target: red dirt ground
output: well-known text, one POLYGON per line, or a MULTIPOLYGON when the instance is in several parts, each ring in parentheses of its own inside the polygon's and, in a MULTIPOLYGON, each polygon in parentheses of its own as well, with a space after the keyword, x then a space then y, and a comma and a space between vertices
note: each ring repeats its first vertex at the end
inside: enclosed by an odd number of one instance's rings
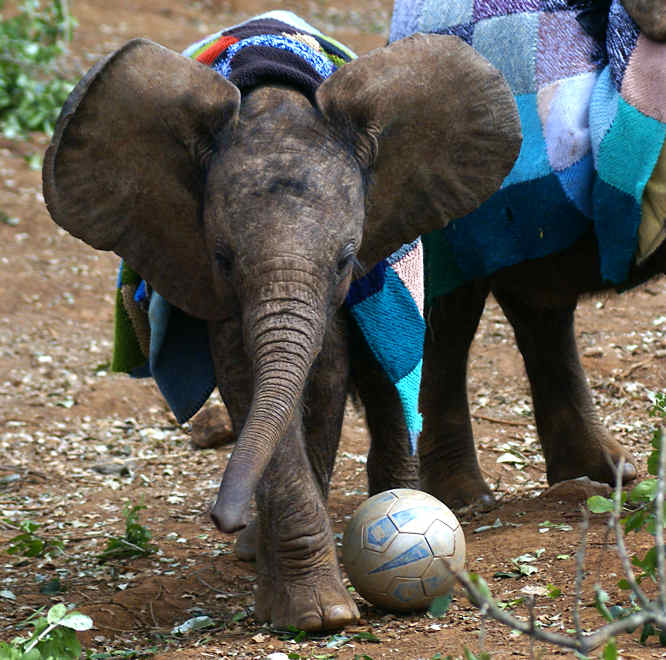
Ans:
MULTIPOLYGON (((161 659, 261 658, 278 651, 304 657, 432 659, 435 654, 461 656, 464 648, 489 651, 494 658, 531 657, 530 641, 493 622, 485 622, 459 589, 444 617, 390 615, 358 599, 363 620, 346 632, 347 640, 317 635, 298 641, 257 624, 252 617, 254 566, 233 557, 233 537, 217 534, 207 514, 230 449, 191 451, 188 426, 178 426, 153 384, 108 373, 117 257, 95 252, 54 226, 44 207, 39 172, 29 169, 24 156, 45 150, 46 138, 37 135, 32 142, 0 142, 0 209, 21 222, 0 225, 0 517, 15 522, 30 519, 42 525, 38 533, 65 541, 66 555, 31 559, 1 554, 0 585, 16 598, 0 598, 0 639, 12 639, 18 624, 37 608, 59 602, 71 603, 94 619, 95 629, 80 636, 85 648, 99 653, 134 649, 161 659), (147 558, 98 564, 95 559, 110 537, 124 534, 123 503, 146 504, 139 520, 151 530, 159 552, 147 558), (211 615, 215 627, 180 636, 172 633, 173 627, 199 614, 211 615), (93 465, 123 462, 130 467, 125 475, 101 475, 93 465), (57 577, 67 591, 52 596, 40 593, 40 585, 57 577), (355 638, 359 632, 373 632, 378 643, 355 638)), ((581 516, 578 503, 545 493, 544 463, 537 444, 527 381, 509 326, 493 302, 486 309, 471 361, 470 398, 483 470, 502 501, 491 513, 460 512, 467 540, 467 568, 485 577, 497 599, 507 603, 552 584, 563 591, 557 600, 537 594, 534 614, 542 626, 557 632, 572 628, 576 552, 581 516), (493 575, 513 569, 513 559, 528 552, 539 556, 529 577, 499 579, 493 575), (497 462, 507 451, 523 456, 518 463, 497 462), (545 521, 572 526, 563 530, 542 525, 545 521)), ((648 416, 650 393, 664 389, 666 358, 666 277, 621 296, 595 296, 579 306, 577 333, 594 395, 607 427, 638 456, 642 478, 654 419, 648 416)), ((204 35, 270 8, 289 8, 361 53, 386 41, 391 6, 387 0, 358 3, 347 0, 264 4, 258 0, 159 4, 156 0, 72 2, 72 11, 79 23, 71 49, 73 66, 82 72, 100 56, 132 37, 143 35, 177 50, 204 35)), ((350 406, 332 487, 330 512, 337 534, 365 495, 364 463, 368 440, 362 416, 350 406)), ((627 603, 627 595, 614 587, 622 571, 613 549, 604 545, 605 519, 594 516, 590 529, 581 615, 583 627, 593 629, 603 623, 592 604, 594 582, 600 581, 614 602, 627 603)), ((623 658, 666 657, 654 640, 642 647, 636 633, 617 640, 623 658)), ((631 551, 642 555, 651 544, 648 535, 632 535, 628 540, 631 551)), ((536 643, 533 656, 550 657, 567 653, 536 643)), ((0 547, 16 533, 4 523, 0 527, 0 547)), ((529 615, 524 603, 512 611, 523 618, 529 615)))

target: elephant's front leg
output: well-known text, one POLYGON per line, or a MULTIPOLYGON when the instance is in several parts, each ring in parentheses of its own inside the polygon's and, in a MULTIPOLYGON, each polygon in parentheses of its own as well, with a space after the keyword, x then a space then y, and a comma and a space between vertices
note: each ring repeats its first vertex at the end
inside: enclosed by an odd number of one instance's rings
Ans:
POLYGON ((330 323, 321 352, 312 367, 309 382, 304 397, 304 410, 297 409, 286 437, 278 447, 256 493, 258 512, 257 556, 258 583, 255 613, 259 621, 271 621, 274 626, 292 625, 304 630, 337 629, 358 619, 358 611, 342 581, 326 504, 330 479, 340 435, 348 386, 349 364, 347 341, 344 322, 337 318, 330 323))
POLYGON ((255 615, 259 621, 270 621, 274 627, 284 628, 290 626, 309 631, 338 629, 357 620, 359 613, 343 583, 325 502, 312 470, 305 450, 300 412, 289 427, 288 436, 280 443, 256 493, 258 514, 257 555, 257 583, 255 615))
POLYGON ((469 350, 481 316, 488 291, 485 282, 478 282, 458 288, 450 294, 437 298, 429 311, 426 335, 420 401, 424 419, 423 429, 419 443, 421 488, 453 508, 474 504, 489 506, 495 501, 491 491, 482 476, 476 453, 468 404, 466 379, 469 350))
MULTIPOLYGON (((257 518, 240 535, 236 550, 244 559, 256 558, 258 575, 255 614, 260 621, 269 621, 276 627, 294 626, 306 630, 336 629, 358 619, 358 611, 342 582, 325 500, 341 427, 348 382, 348 360, 345 336, 336 323, 331 325, 319 357, 313 365, 305 398, 306 414, 297 408, 286 435, 278 446, 257 489, 257 518)), ((240 324, 231 321, 210 324, 211 347, 222 397, 230 412, 235 432, 239 432, 247 416, 252 394, 251 368, 243 349, 240 324)))
POLYGON ((575 298, 570 304, 552 308, 533 305, 524 296, 520 299, 510 291, 492 290, 514 329, 517 343, 523 356, 531 388, 537 430, 546 461, 548 482, 553 483, 585 475, 596 481, 615 483, 616 467, 622 456, 625 460, 622 481, 631 481, 637 474, 631 455, 609 435, 599 420, 585 374, 579 359, 574 330, 575 298))

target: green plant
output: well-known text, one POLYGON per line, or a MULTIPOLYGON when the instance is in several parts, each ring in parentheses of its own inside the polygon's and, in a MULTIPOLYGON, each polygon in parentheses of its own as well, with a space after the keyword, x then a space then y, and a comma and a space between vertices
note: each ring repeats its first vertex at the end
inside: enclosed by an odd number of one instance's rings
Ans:
POLYGON ((74 22, 69 14, 65 0, 24 0, 16 12, 9 17, 3 16, 4 0, 0 0, 0 129, 6 138, 14 139, 32 131, 42 131, 51 133, 61 107, 74 85, 57 69, 57 60, 65 51, 65 45, 70 40, 74 22))
POLYGON ((18 555, 26 557, 41 557, 55 550, 63 553, 63 541, 56 539, 48 539, 38 536, 35 532, 40 526, 40 524, 29 520, 23 521, 16 525, 9 520, 3 519, 2 523, 9 528, 22 531, 6 542, 7 548, 6 552, 11 555, 18 555))
POLYGON ((107 547, 99 556, 100 563, 115 559, 120 559, 147 555, 156 551, 158 547, 149 542, 152 535, 150 531, 138 522, 139 511, 147 507, 142 504, 132 506, 128 501, 123 508, 123 514, 126 520, 125 537, 112 537, 107 542, 107 547))
POLYGON ((75 611, 68 611, 65 605, 57 604, 50 608, 46 617, 34 615, 25 621, 24 625, 30 624, 35 632, 29 637, 16 637, 9 643, 0 641, 0 660, 79 660, 82 650, 75 631, 82 631, 90 629, 93 624, 92 619, 86 615, 75 611))
MULTIPOLYGON (((640 482, 627 493, 622 493, 620 497, 620 506, 628 513, 621 521, 625 534, 645 530, 656 538, 657 534, 663 534, 664 521, 658 521, 656 502, 659 492, 659 479, 649 478, 640 482)), ((637 585, 647 578, 657 583, 660 579, 659 571, 658 549, 656 544, 641 557, 635 555, 631 560, 631 564, 642 571, 635 578, 637 585)), ((658 477, 664 440, 664 429, 658 425, 653 432, 651 443, 653 449, 647 461, 648 473, 654 477, 658 477)), ((619 606, 606 607, 604 598, 605 592, 597 592, 596 607, 608 622, 624 619, 633 612, 640 611, 640 607, 633 605, 630 609, 619 606)), ((615 510, 616 502, 612 499, 594 495, 587 502, 589 510, 594 513, 611 513, 615 510)), ((666 393, 657 393, 649 414, 666 421, 666 393)), ((644 644, 651 635, 658 636, 662 645, 666 646, 666 632, 650 623, 645 623, 642 629, 641 640, 644 644)), ((617 583, 620 588, 632 591, 632 601, 634 588, 627 579, 623 578, 617 583)))

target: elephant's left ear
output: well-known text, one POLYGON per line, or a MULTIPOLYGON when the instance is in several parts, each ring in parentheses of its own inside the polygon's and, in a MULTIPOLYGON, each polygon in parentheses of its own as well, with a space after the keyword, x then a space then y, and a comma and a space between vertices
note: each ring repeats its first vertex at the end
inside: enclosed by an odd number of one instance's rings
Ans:
POLYGON ((502 75, 488 62, 460 39, 452 36, 416 34, 362 56, 339 69, 318 88, 316 99, 320 111, 343 134, 350 135, 359 158, 371 173, 367 206, 367 220, 359 258, 368 267, 418 236, 445 226, 448 222, 474 210, 498 189, 517 157, 521 142, 520 120, 512 94, 502 75))

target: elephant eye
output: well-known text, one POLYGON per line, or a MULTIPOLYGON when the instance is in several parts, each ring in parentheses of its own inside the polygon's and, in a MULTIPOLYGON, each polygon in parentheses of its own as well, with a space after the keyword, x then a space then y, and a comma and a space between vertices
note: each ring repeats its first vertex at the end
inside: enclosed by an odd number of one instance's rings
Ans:
POLYGON ((339 275, 346 275, 348 271, 355 262, 355 253, 353 245, 347 245, 341 253, 337 262, 337 271, 339 275))
POLYGON ((215 260, 220 270, 225 277, 229 277, 231 275, 234 259, 233 254, 229 248, 223 245, 216 245, 215 260))

